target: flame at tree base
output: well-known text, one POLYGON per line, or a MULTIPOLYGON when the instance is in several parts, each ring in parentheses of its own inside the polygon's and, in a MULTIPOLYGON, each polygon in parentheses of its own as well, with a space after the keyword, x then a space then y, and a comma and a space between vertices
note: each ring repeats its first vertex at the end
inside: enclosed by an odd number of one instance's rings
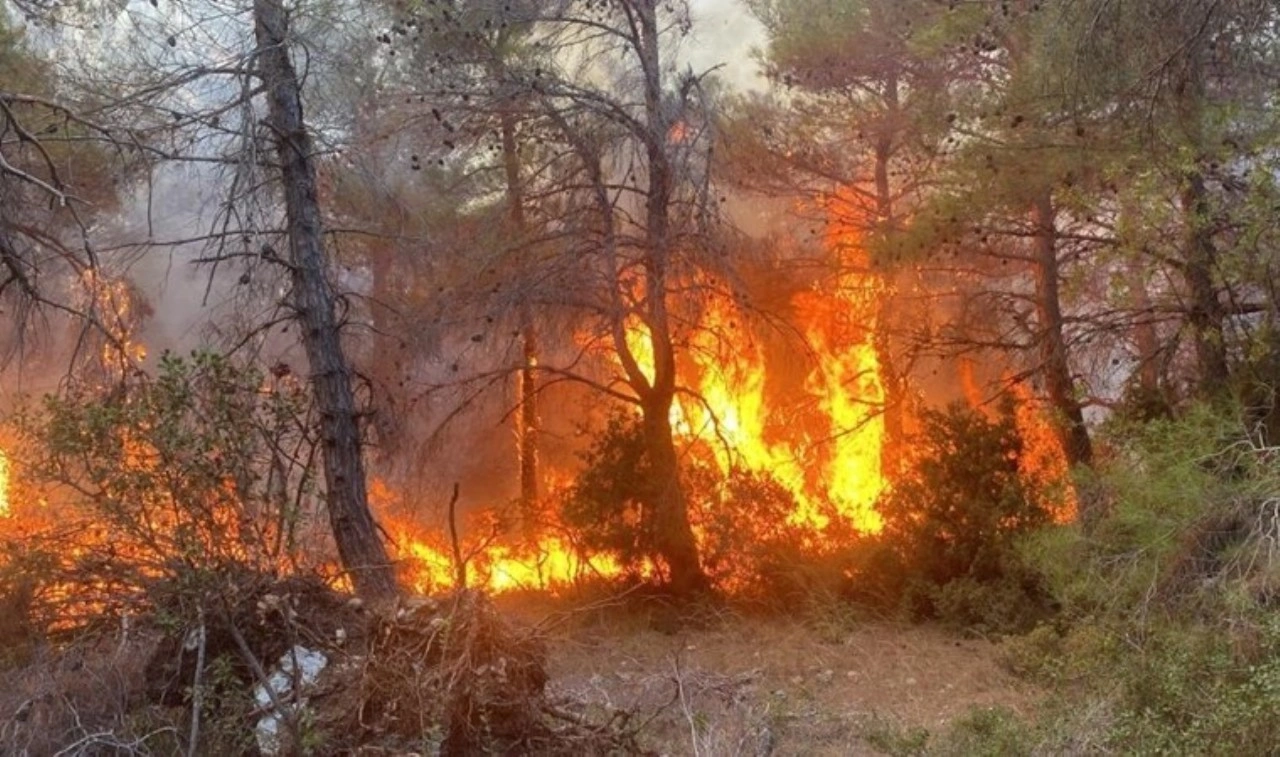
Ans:
POLYGON ((11 508, 9 500, 9 483, 10 473, 8 457, 0 450, 0 518, 7 518, 11 516, 11 508))

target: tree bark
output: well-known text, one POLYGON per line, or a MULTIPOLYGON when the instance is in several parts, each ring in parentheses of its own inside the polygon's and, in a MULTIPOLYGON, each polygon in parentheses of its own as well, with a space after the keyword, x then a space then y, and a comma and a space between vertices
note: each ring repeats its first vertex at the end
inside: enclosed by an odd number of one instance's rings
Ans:
POLYGON ((1195 164, 1183 176, 1180 201, 1185 237, 1183 275, 1189 298, 1187 318, 1192 330, 1202 393, 1209 397, 1226 391, 1229 375, 1224 329, 1225 315, 1214 280, 1217 258, 1211 223, 1211 210, 1204 176, 1199 165, 1206 150, 1205 117, 1204 107, 1206 96, 1206 59, 1209 54, 1198 36, 1190 42, 1184 73, 1174 86, 1178 124, 1193 151, 1195 164))
POLYGON ((672 589, 679 594, 697 593, 709 584, 700 564, 698 547, 689 522, 687 500, 681 483, 670 418, 676 383, 676 367, 667 302, 671 255, 670 210, 675 178, 667 151, 667 138, 672 125, 663 111, 656 0, 636 0, 635 7, 639 22, 639 56, 643 71, 646 120, 645 144, 647 167, 645 284, 646 320, 653 349, 654 379, 641 403, 646 441, 656 482, 654 508, 659 550, 668 564, 672 589))
POLYGON ((1136 376, 1136 388, 1139 399, 1148 412, 1162 412, 1165 405, 1163 371, 1161 354, 1162 350, 1156 326, 1152 319, 1153 305, 1147 289, 1147 284, 1142 267, 1135 262, 1129 265, 1129 274, 1132 306, 1139 315, 1132 327, 1133 340, 1139 363, 1136 376))
POLYGON ((330 524, 343 567, 349 574, 357 594, 378 600, 395 594, 397 588, 392 568, 368 506, 364 463, 349 364, 343 351, 334 307, 335 299, 327 278, 323 233, 311 139, 304 122, 299 81, 288 51, 288 18, 280 0, 255 0, 253 8, 260 71, 266 83, 269 109, 268 123, 275 135, 283 185, 291 268, 291 303, 301 328, 302 341, 310 368, 310 380, 320 413, 320 430, 330 524))
POLYGON ((1092 464, 1092 446, 1080 403, 1076 400, 1074 383, 1069 364, 1060 299, 1059 264, 1057 254, 1056 212, 1050 191, 1046 189, 1039 193, 1034 206, 1036 229, 1036 304, 1040 335, 1041 369, 1050 403, 1061 417, 1060 431, 1069 464, 1092 464))
POLYGON ((1209 223, 1209 205, 1203 176, 1196 170, 1185 179, 1181 200, 1187 239, 1183 271, 1190 298, 1188 320, 1192 328, 1202 391, 1206 396, 1222 393, 1228 386, 1229 372, 1223 326, 1225 315, 1214 281, 1217 253, 1209 223))
POLYGON ((658 550, 667 564, 671 588, 674 593, 684 596, 693 595, 707 590, 709 582, 701 566, 698 546, 689 521, 687 499, 680 480, 679 464, 669 417, 672 398, 653 397, 642 405, 642 427, 650 465, 650 471, 654 478, 654 522, 658 550))
MULTIPOLYGON (((887 288, 877 297, 876 327, 872 335, 873 346, 876 351, 884 400, 884 442, 881 447, 881 472, 892 481, 901 474, 907 460, 899 445, 904 443, 907 412, 907 383, 897 366, 891 338, 893 319, 896 309, 892 291, 887 288)), ((894 202, 890 177, 890 163, 894 153, 896 130, 898 126, 900 102, 899 81, 896 69, 886 73, 884 88, 885 113, 881 122, 874 151, 874 172, 876 193, 877 217, 872 228, 881 240, 887 239, 894 229, 894 202)))
MULTIPOLYGON (((520 334, 522 358, 517 387, 518 411, 516 415, 516 433, 520 488, 520 530, 525 533, 530 532, 535 509, 540 495, 538 461, 539 437, 538 392, 536 372, 538 361, 537 332, 531 308, 527 302, 522 302, 519 308, 520 334)), ((509 217, 512 233, 521 238, 525 230, 524 196, 514 118, 510 112, 504 112, 501 117, 501 133, 509 217)))

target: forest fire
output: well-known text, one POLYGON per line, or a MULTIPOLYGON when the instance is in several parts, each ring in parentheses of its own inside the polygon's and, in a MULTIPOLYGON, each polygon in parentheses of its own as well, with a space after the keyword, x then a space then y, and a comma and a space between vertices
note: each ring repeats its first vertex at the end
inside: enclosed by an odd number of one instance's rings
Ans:
POLYGON ((553 591, 589 577, 613 578, 622 573, 616 561, 609 555, 586 555, 562 537, 544 534, 533 543, 516 544, 499 524, 486 520, 484 512, 453 526, 463 531, 455 547, 442 531, 427 532, 413 518, 400 515, 405 509, 402 495, 386 486, 381 480, 374 480, 370 487, 371 502, 379 512, 400 564, 402 578, 411 591, 426 595, 463 583, 497 593, 521 590, 553 591), (463 575, 459 575, 459 557, 463 565, 463 575))
MULTIPOLYGON (((799 529, 814 546, 825 543, 824 531, 834 517, 855 530, 873 535, 883 527, 875 502, 891 484, 880 467, 887 440, 883 412, 886 400, 875 338, 881 297, 887 296, 886 284, 863 265, 848 267, 825 286, 809 285, 791 296, 791 311, 807 360, 786 378, 738 302, 712 281, 697 282, 701 297, 696 328, 687 329, 677 359, 679 387, 670 418, 678 447, 703 457, 726 477, 743 471, 778 483, 795 504, 784 525, 799 529)), ((586 550, 554 522, 541 533, 522 533, 498 523, 498 508, 486 508, 463 520, 459 544, 452 544, 445 528, 429 529, 415 517, 407 517, 403 495, 374 480, 369 496, 390 540, 406 588, 427 595, 463 582, 496 593, 522 590, 557 591, 588 578, 619 578, 625 571, 613 554, 586 550)), ((1018 428, 1027 448, 1022 474, 1040 490, 1066 480, 1067 462, 1054 429, 1026 384, 1013 383, 1018 428)), ((626 343, 642 374, 652 382, 654 372, 652 336, 642 322, 633 319, 626 327, 626 343)), ((576 472, 544 465, 540 489, 551 499, 564 495, 576 472)), ((10 514, 7 458, 0 452, 0 516, 10 514)), ((971 366, 961 360, 960 374, 971 403, 978 395, 971 366)), ((216 520, 239 509, 224 501, 214 505, 216 520)), ((1069 519, 1075 510, 1069 490, 1059 518, 1069 519)), ((144 352, 125 335, 121 340, 138 357, 144 352)), ((605 349, 602 360, 618 367, 616 355, 605 349)), ((127 292, 116 288, 112 294, 127 303, 127 292)), ((704 540, 703 526, 694 523, 695 535, 704 540)))
MULTIPOLYGON (((826 543, 825 530, 834 517, 863 534, 877 534, 884 525, 875 503, 892 485, 882 467, 886 443, 907 444, 887 439, 884 414, 887 400, 876 338, 883 298, 891 296, 888 283, 869 266, 857 234, 839 221, 845 200, 838 195, 831 199, 826 247, 841 263, 837 275, 799 290, 791 298, 791 314, 805 357, 799 378, 771 359, 766 338, 753 330, 748 314, 722 284, 703 275, 686 288, 699 293, 695 325, 685 327, 676 359, 678 390, 668 416, 679 448, 712 461, 723 477, 740 472, 765 477, 783 488, 795 504, 784 524, 806 534, 805 541, 816 548, 826 543)), ((593 554, 553 533, 523 539, 490 524, 464 529, 490 534, 487 541, 454 547, 442 536, 427 535, 409 519, 391 519, 390 531, 411 587, 424 591, 458 582, 455 548, 467 566, 467 582, 497 592, 524 589, 556 590, 589 576, 616 577, 624 571, 610 554, 593 554)), ((1025 446, 1019 474, 1032 490, 1053 498, 1058 521, 1070 520, 1075 510, 1062 443, 1044 407, 1024 382, 1004 382, 1011 388, 1017 428, 1025 446)), ((651 383, 656 375, 654 338, 644 321, 633 315, 624 325, 626 348, 644 378, 651 383)), ((970 405, 985 411, 970 362, 960 359, 957 368, 970 405)), ((560 482, 540 489, 562 497, 575 472, 544 467, 543 476, 560 482)), ((626 377, 622 362, 607 340, 591 347, 618 375, 626 377)), ((378 485, 380 501, 399 499, 378 485)), ((700 542, 708 538, 696 521, 693 532, 700 542)), ((397 508, 380 507, 384 515, 397 508)))
MULTIPOLYGON (((736 471, 760 475, 779 484, 796 503, 786 523, 819 539, 833 515, 864 534, 878 532, 882 522, 873 505, 887 485, 880 466, 885 436, 882 412, 885 399, 873 337, 883 282, 871 273, 844 273, 831 290, 810 287, 796 294, 792 305, 800 324, 807 364, 801 379, 789 385, 772 373, 762 337, 752 332, 738 304, 710 281, 698 281, 698 289, 712 294, 703 298, 698 325, 688 331, 686 347, 677 358, 679 391, 669 413, 678 447, 706 455, 725 477, 736 471)), ((526 588, 553 589, 591 575, 608 577, 620 574, 618 563, 607 555, 589 555, 557 536, 547 535, 520 549, 498 536, 481 546, 459 546, 468 567, 468 582, 495 591, 526 588)), ((425 536, 406 519, 393 519, 389 529, 413 586, 420 589, 449 585, 457 579, 453 549, 444 538, 425 536)), ((636 318, 629 321, 625 333, 628 350, 647 381, 655 376, 653 340, 647 327, 636 318)), ((399 499, 382 486, 375 486, 375 502, 399 499)), ((615 353, 604 348, 603 359, 622 370, 615 353)), ((569 472, 547 472, 563 481, 571 479, 569 472)))
POLYGON ((0 518, 6 518, 10 516, 11 512, 9 498, 9 463, 6 454, 0 449, 0 518))
POLYGON ((681 415, 688 420, 680 430, 689 438, 709 445, 723 474, 738 469, 769 475, 788 490, 798 505, 790 520, 820 529, 827 523, 823 502, 861 531, 876 532, 881 523, 872 506, 885 485, 879 465, 884 439, 880 410, 883 400, 878 361, 867 331, 849 328, 847 324, 874 324, 874 301, 862 293, 875 288, 875 281, 846 277, 832 294, 812 289, 797 295, 794 302, 813 359, 799 395, 770 389, 769 373, 758 339, 737 325, 743 319, 726 300, 713 300, 706 309, 701 327, 694 337, 687 380, 696 396, 680 397, 681 415))

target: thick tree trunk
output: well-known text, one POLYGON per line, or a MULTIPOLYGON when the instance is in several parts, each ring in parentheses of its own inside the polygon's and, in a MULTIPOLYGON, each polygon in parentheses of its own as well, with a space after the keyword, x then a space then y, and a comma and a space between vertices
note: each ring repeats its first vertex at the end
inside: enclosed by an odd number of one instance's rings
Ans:
POLYGON ((292 277, 291 301, 301 328, 302 340, 310 368, 310 380, 320 413, 320 426, 329 518, 340 558, 358 593, 369 598, 386 598, 397 592, 394 574, 368 506, 365 472, 350 370, 341 345, 332 292, 328 282, 312 143, 304 122, 299 82, 288 51, 288 19, 280 0, 255 0, 253 8, 260 70, 267 87, 270 126, 275 135, 282 174, 292 277))
POLYGON ((639 23, 639 54, 644 75, 647 167, 645 284, 646 318, 653 346, 654 380, 642 401, 643 423, 656 485, 656 501, 652 503, 660 550, 669 567, 672 589, 678 593, 695 593, 709 584, 701 567, 698 547, 689 521, 687 503, 681 482, 669 417, 676 387, 676 367, 667 302, 672 241, 670 237, 670 208, 675 177, 667 153, 667 138, 672 125, 663 110, 656 0, 637 0, 635 5, 639 23))
POLYGON ((706 590, 709 583, 701 567, 698 546, 689 521, 687 500, 680 479, 679 463, 669 418, 672 398, 663 399, 659 397, 642 406, 642 426, 653 478, 656 501, 652 503, 658 550, 667 564, 672 591, 680 595, 692 595, 706 590))
POLYGON ((1041 371, 1049 401, 1061 417, 1063 443, 1069 463, 1088 465, 1092 463, 1092 446, 1080 403, 1076 400, 1074 383, 1069 364, 1060 299, 1060 283, 1057 250, 1056 213, 1050 192, 1044 189, 1035 201, 1037 313, 1039 324, 1039 341, 1041 352, 1041 371))
POLYGON ((1198 172, 1193 172, 1185 179, 1181 200, 1187 239, 1183 271, 1190 298, 1188 319, 1191 326, 1203 393, 1210 396, 1223 392, 1228 387, 1229 371, 1223 326, 1225 315, 1214 281, 1217 254, 1209 222, 1210 211, 1203 176, 1198 172))

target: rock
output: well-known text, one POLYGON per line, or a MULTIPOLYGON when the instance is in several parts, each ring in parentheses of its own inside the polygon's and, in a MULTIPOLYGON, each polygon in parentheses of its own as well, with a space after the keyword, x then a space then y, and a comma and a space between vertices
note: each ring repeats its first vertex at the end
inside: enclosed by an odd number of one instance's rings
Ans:
POLYGON ((296 645, 281 656, 266 684, 259 684, 254 691, 255 704, 266 713, 256 724, 255 735, 259 750, 264 755, 277 755, 286 750, 283 736, 288 716, 306 705, 305 693, 317 680, 329 661, 324 653, 296 645), (289 708, 289 712, 282 712, 276 708, 272 694, 275 699, 289 708), (298 692, 294 691, 295 681, 298 685, 298 692))

